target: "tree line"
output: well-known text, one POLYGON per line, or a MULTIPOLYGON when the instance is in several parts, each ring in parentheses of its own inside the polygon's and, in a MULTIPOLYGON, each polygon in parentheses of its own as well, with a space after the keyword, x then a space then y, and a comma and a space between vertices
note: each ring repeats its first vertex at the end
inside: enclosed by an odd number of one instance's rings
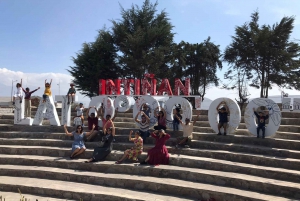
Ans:
POLYGON ((300 86, 300 47, 298 43, 289 39, 294 27, 295 17, 283 17, 279 23, 271 25, 259 25, 259 14, 256 10, 251 16, 251 21, 235 28, 235 34, 223 53, 218 45, 213 43, 209 36, 201 42, 193 44, 182 41, 176 44, 173 40, 174 36, 173 27, 165 10, 158 12, 156 8, 158 4, 145 0, 141 7, 134 5, 129 9, 121 8, 121 20, 112 20, 112 27, 100 29, 94 42, 84 43, 82 49, 72 58, 74 65, 69 67, 68 71, 74 78, 74 82, 77 88, 82 91, 82 94, 91 97, 98 95, 98 79, 104 79, 129 78, 142 79, 145 73, 154 73, 159 83, 162 78, 169 78, 172 86, 175 77, 183 80, 187 77, 191 77, 191 94, 204 97, 209 87, 222 85, 224 89, 237 89, 239 97, 238 101, 242 103, 247 102, 247 92, 248 86, 260 89, 260 97, 268 97, 268 90, 275 84, 282 88, 293 88, 299 90, 300 86), (217 70, 222 68, 223 61, 230 65, 225 74, 223 83, 217 76, 217 70))

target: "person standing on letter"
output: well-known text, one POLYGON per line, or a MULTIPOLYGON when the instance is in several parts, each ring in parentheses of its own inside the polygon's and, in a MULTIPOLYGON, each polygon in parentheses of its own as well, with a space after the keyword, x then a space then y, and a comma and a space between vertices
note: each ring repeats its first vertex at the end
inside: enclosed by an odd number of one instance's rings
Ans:
POLYGON ((226 136, 226 130, 228 123, 228 115, 230 111, 229 110, 228 106, 227 106, 225 101, 222 101, 217 107, 216 109, 219 115, 218 131, 219 131, 218 135, 221 135, 220 128, 223 127, 224 129, 224 136, 226 136), (223 105, 223 106, 220 110, 220 106, 223 105))
POLYGON ((33 93, 39 89, 41 88, 39 87, 36 89, 30 92, 30 89, 27 87, 25 91, 23 87, 22 89, 25 95, 25 117, 27 117, 31 118, 31 97, 32 93, 33 93))
POLYGON ((262 137, 264 140, 265 136, 265 125, 266 121, 269 117, 268 112, 268 110, 266 111, 267 115, 263 115, 265 114, 262 112, 257 113, 255 108, 253 108, 254 113, 258 120, 257 133, 257 138, 259 138, 259 131, 262 130, 262 137))

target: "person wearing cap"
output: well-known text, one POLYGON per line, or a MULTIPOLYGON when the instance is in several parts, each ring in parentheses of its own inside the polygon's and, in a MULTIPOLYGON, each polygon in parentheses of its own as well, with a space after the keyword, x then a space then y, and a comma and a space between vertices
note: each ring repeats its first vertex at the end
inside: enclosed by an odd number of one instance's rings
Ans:
POLYGON ((192 124, 189 118, 187 118, 185 119, 185 123, 182 122, 176 114, 176 117, 181 124, 183 129, 183 137, 179 138, 178 139, 179 143, 176 146, 176 148, 183 146, 187 148, 189 148, 189 145, 188 145, 191 141, 193 137, 192 133, 193 131, 193 127, 198 119, 200 114, 200 110, 197 116, 193 122, 192 124))
POLYGON ((24 116, 27 117, 29 117, 30 119, 31 115, 31 97, 32 93, 33 93, 39 89, 41 88, 39 87, 36 89, 32 91, 29 91, 31 90, 27 87, 25 91, 23 87, 22 89, 25 95, 24 100, 25 98, 25 112, 24 116))
POLYGON ((228 107, 225 101, 223 101, 219 104, 218 105, 216 109, 219 115, 218 132, 219 130, 218 135, 221 135, 221 132, 220 130, 223 126, 224 130, 224 136, 226 136, 226 130, 228 122, 228 115, 230 112, 228 107), (222 105, 222 108, 219 107, 222 105))
POLYGON ((130 148, 132 149, 127 149, 124 153, 124 154, 120 160, 116 161, 116 164, 121 164, 126 158, 130 159, 135 162, 139 161, 138 160, 138 156, 143 152, 143 139, 139 136, 142 134, 138 131, 135 132, 135 136, 133 139, 132 136, 133 131, 131 130, 129 134, 129 141, 130 141, 134 142, 134 147, 130 148))
POLYGON ((88 129, 91 130, 94 124, 95 126, 94 131, 87 139, 87 141, 92 141, 95 136, 99 133, 99 129, 98 122, 99 115, 96 116, 95 112, 90 113, 90 109, 93 108, 94 108, 96 112, 96 108, 94 105, 93 107, 89 107, 89 108, 86 113, 86 117, 88 122, 88 129))
POLYGON ((148 152, 148 156, 147 157, 144 161, 139 164, 144 165, 149 164, 152 165, 157 165, 161 164, 168 165, 169 163, 169 154, 167 149, 165 145, 166 141, 170 138, 170 135, 166 133, 164 129, 160 129, 162 130, 156 130, 150 135, 156 140, 155 145, 155 147, 150 149, 148 152))
POLYGON ((75 117, 80 117, 81 118, 82 126, 84 126, 84 115, 83 117, 84 109, 85 109, 83 105, 83 103, 80 103, 79 105, 75 107, 76 113, 77 111, 77 116, 75 117))
POLYGON ((74 98, 76 93, 76 89, 74 88, 74 84, 72 83, 71 82, 69 90, 67 94, 68 98, 68 100, 67 104, 70 104, 70 96, 72 101, 71 104, 73 104, 74 98))
POLYGON ((95 148, 94 149, 93 156, 87 161, 84 162, 87 163, 88 163, 100 161, 104 161, 111 151, 112 151, 113 147, 113 139, 115 135, 115 130, 114 123, 110 120, 109 120, 105 123, 108 124, 108 123, 113 126, 106 129, 106 124, 104 127, 104 134, 101 141, 99 146, 95 148))
POLYGON ((260 111, 259 113, 256 112, 256 108, 253 108, 254 113, 257 118, 258 122, 257 129, 257 138, 259 138, 259 133, 261 129, 262 131, 262 137, 264 140, 265 136, 265 127, 266 121, 269 117, 268 112, 269 112, 268 110, 264 111, 267 113, 265 116, 264 112, 260 111))
POLYGON ((149 129, 150 125, 150 120, 148 116, 142 111, 139 111, 135 117, 135 121, 139 124, 140 129, 139 130, 140 133, 144 143, 146 142, 147 137, 151 136, 150 135, 149 129), (141 115, 141 120, 138 119, 138 115, 141 115))

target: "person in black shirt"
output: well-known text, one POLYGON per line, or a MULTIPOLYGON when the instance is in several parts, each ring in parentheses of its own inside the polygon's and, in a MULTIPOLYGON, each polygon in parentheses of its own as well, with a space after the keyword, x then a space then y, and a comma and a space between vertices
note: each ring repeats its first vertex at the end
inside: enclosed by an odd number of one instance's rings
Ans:
POLYGON ((222 101, 217 107, 216 109, 219 115, 218 132, 219 130, 218 135, 221 135, 220 128, 223 127, 224 129, 224 137, 226 134, 226 130, 228 122, 228 115, 230 111, 229 110, 228 106, 227 106, 225 101, 222 101), (222 108, 219 107, 222 105, 222 108))
POLYGON ((180 113, 180 108, 176 107, 175 112, 173 116, 173 131, 178 131, 178 126, 180 122, 179 120, 182 120, 182 117, 180 113))
POLYGON ((258 120, 257 131, 257 138, 259 138, 259 132, 261 128, 262 132, 262 137, 264 140, 265 136, 265 125, 266 121, 269 117, 268 112, 268 110, 264 111, 268 114, 264 115, 264 113, 262 112, 257 113, 255 108, 253 108, 254 113, 258 120))

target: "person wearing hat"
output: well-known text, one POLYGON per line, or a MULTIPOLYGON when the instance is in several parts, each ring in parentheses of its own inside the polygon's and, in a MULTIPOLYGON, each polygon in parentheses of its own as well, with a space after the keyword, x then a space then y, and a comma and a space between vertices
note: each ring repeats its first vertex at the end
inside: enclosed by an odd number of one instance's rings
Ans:
POLYGON ((127 149, 124 153, 123 157, 120 160, 116 161, 116 164, 121 164, 126 158, 130 159, 135 162, 139 161, 138 160, 138 156, 143 152, 143 139, 139 136, 142 134, 138 131, 135 132, 135 136, 133 139, 132 136, 133 131, 131 129, 129 136, 129 141, 130 141, 134 142, 134 147, 130 148, 132 149, 127 149))
POLYGON ((265 113, 263 111, 258 112, 257 114, 256 109, 257 108, 253 108, 254 113, 257 118, 258 122, 257 129, 257 138, 259 138, 259 133, 261 129, 262 131, 262 137, 264 140, 265 136, 265 127, 266 121, 269 117, 268 112, 270 111, 266 110, 265 112, 266 112, 266 116, 265 113))
POLYGON ((75 117, 80 117, 81 118, 82 126, 84 126, 84 115, 83 117, 84 109, 85 109, 83 105, 83 103, 80 103, 79 105, 75 107, 76 113, 77 111, 77 116, 75 117))
POLYGON ((181 124, 183 129, 183 137, 179 138, 178 139, 179 143, 174 147, 178 148, 182 146, 186 147, 184 148, 189 148, 189 145, 188 145, 191 141, 193 137, 192 131, 193 133, 193 127, 198 119, 200 115, 200 110, 197 116, 193 122, 192 124, 189 118, 187 118, 185 119, 185 123, 184 123, 180 120, 178 116, 176 116, 176 117, 181 124))
POLYGON ((72 83, 71 82, 69 90, 67 94, 68 98, 68 100, 67 104, 70 104, 70 96, 72 101, 71 104, 73 104, 74 98, 76 93, 76 89, 74 88, 74 84, 72 83))
POLYGON ((150 149, 148 152, 148 156, 144 161, 139 164, 144 165, 149 164, 152 165, 157 165, 161 164, 168 165, 169 163, 169 154, 167 149, 165 145, 165 143, 170 137, 170 135, 166 133, 164 129, 160 129, 162 130, 156 130, 150 135, 156 140, 155 147, 150 149))

